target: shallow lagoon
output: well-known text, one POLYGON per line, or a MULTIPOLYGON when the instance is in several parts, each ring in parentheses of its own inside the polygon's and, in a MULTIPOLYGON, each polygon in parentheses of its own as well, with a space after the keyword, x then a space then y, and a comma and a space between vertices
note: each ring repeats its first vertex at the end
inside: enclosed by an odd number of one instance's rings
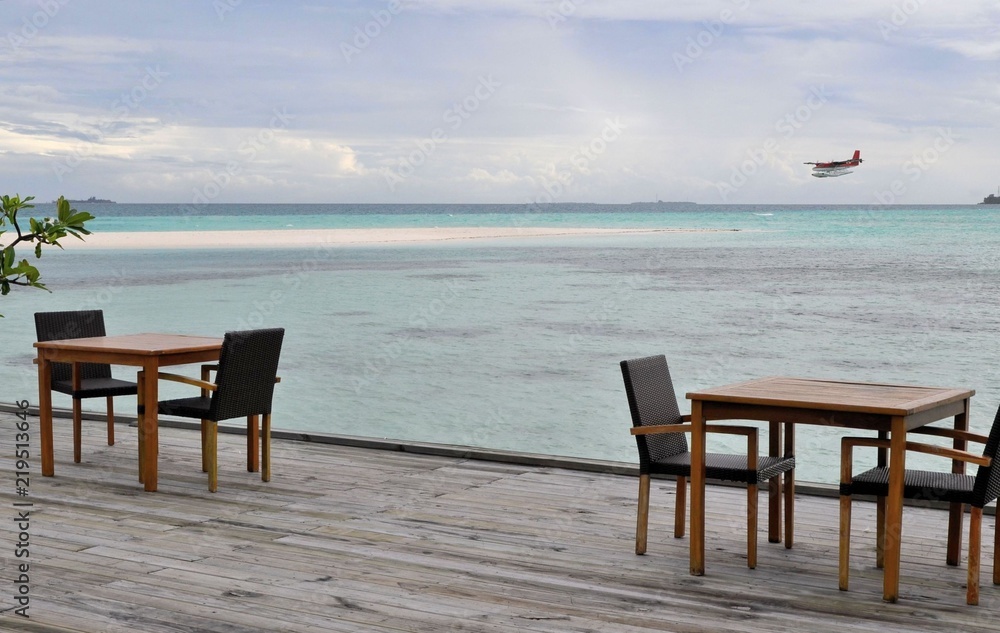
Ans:
MULTIPOLYGON (((903 209, 750 207, 676 212, 634 212, 628 205, 559 213, 466 212, 450 207, 439 213, 320 213, 260 214, 261 207, 244 207, 244 212, 193 216, 128 214, 130 205, 111 205, 124 217, 102 216, 94 231, 465 226, 576 226, 741 229, 725 232, 486 240, 429 245, 243 250, 73 251, 47 253, 40 264, 52 292, 16 291, 3 299, 1 378, 6 386, 2 401, 37 400, 32 312, 102 307, 110 333, 169 331, 211 335, 245 327, 284 326, 287 330, 275 407, 275 427, 458 444, 634 462, 636 458, 618 360, 662 352, 668 357, 681 401, 686 391, 772 374, 973 387, 973 428, 987 429, 998 406, 1000 210, 972 207, 903 209)), ((836 478, 840 431, 805 427, 798 432, 799 480, 833 482, 836 478)), ((709 448, 740 450, 720 439, 709 448)))

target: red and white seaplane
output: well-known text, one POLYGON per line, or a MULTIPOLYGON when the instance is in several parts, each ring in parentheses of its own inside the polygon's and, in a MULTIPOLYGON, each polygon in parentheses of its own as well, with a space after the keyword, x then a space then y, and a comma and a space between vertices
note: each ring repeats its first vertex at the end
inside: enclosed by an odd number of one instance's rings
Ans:
POLYGON ((814 165, 812 176, 819 178, 836 177, 852 173, 851 168, 859 166, 863 162, 860 156, 860 150, 855 150, 852 159, 842 161, 820 162, 806 162, 806 164, 814 165))

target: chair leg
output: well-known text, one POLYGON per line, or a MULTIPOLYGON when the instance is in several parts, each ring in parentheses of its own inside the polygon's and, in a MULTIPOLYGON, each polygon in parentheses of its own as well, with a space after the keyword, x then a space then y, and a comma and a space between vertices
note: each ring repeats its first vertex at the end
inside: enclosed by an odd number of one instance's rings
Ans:
POLYGON ((1000 584, 1000 511, 997 511, 995 515, 994 523, 994 546, 993 569, 993 584, 1000 584))
POLYGON ((772 543, 778 543, 782 541, 782 523, 780 518, 782 509, 781 478, 781 474, 768 480, 768 541, 772 543))
POLYGON ((759 493, 757 485, 749 485, 747 488, 748 495, 747 520, 747 564, 750 569, 755 569, 757 562, 757 540, 758 518, 758 501, 759 493))
POLYGON ((204 452, 207 456, 208 463, 207 467, 208 475, 208 488, 210 492, 216 492, 218 481, 217 475, 218 471, 217 454, 217 422, 209 420, 203 420, 203 425, 207 427, 206 438, 206 449, 204 452))
POLYGON ((839 546, 839 589, 843 591, 847 591, 849 587, 849 566, 851 526, 852 497, 847 495, 840 495, 840 523, 839 546))
POLYGON ((82 423, 82 401, 78 398, 73 398, 72 402, 73 412, 73 432, 74 454, 74 463, 81 463, 82 423))
POLYGON ((981 541, 982 513, 983 509, 979 507, 972 507, 970 515, 967 589, 967 605, 979 605, 980 561, 981 541))
POLYGON ((209 469, 208 448, 208 427, 207 429, 208 421, 203 419, 201 422, 201 441, 202 463, 202 470, 207 473, 209 469))
POLYGON ((952 566, 960 566, 961 562, 961 555, 963 531, 964 513, 964 504, 956 503, 950 503, 949 508, 948 535, 946 555, 946 564, 952 566))
POLYGON ((251 415, 247 417, 247 468, 248 472, 258 472, 260 468, 259 459, 260 452, 259 441, 259 423, 257 415, 251 415))
POLYGON ((794 495, 795 487, 794 470, 789 470, 784 477, 784 508, 785 548, 790 550, 793 546, 794 538, 794 495))
POLYGON ((678 476, 677 481, 675 515, 675 530, 674 534, 675 538, 683 538, 685 534, 686 516, 686 494, 687 490, 686 477, 678 476))
POLYGON ((647 474, 641 474, 639 478, 639 486, 637 516, 636 533, 635 554, 640 555, 645 554, 646 550, 650 485, 650 476, 647 474))
POLYGON ((109 396, 107 398, 107 442, 109 446, 113 446, 115 444, 114 429, 114 420, 113 397, 109 396))
POLYGON ((886 521, 886 501, 885 497, 877 497, 876 502, 876 566, 879 570, 884 568, 885 523, 886 521))
POLYGON ((263 415, 263 425, 261 441, 261 445, 262 465, 261 469, 263 482, 269 482, 270 478, 271 452, 270 434, 271 432, 271 417, 269 413, 263 415))
MULTIPOLYGON (((202 465, 203 472, 209 472, 208 443, 208 421, 202 418, 200 427, 201 435, 202 465)), ((210 382, 210 374, 212 370, 210 365, 202 365, 200 377, 202 381, 210 382)), ((206 389, 200 389, 200 395, 203 399, 209 396, 209 391, 206 389)))

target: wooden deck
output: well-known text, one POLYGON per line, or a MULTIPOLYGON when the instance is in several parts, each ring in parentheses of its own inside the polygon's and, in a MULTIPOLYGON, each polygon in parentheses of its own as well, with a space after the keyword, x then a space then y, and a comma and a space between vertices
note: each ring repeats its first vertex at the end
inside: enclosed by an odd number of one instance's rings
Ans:
POLYGON ((27 497, 15 495, 14 415, 0 414, 2 433, 0 536, 4 582, 0 631, 170 632, 359 631, 451 632, 592 631, 627 633, 658 631, 1000 631, 1000 588, 991 585, 993 520, 984 525, 982 605, 965 606, 965 570, 944 565, 946 514, 935 509, 905 509, 900 603, 883 604, 881 574, 874 566, 873 506, 856 503, 852 592, 837 590, 837 505, 834 499, 800 495, 796 503, 797 542, 792 550, 767 542, 763 520, 758 569, 745 568, 744 490, 710 486, 707 495, 707 575, 689 576, 687 541, 672 538, 673 482, 653 481, 648 555, 633 555, 636 477, 280 440, 274 446, 272 482, 245 471, 242 436, 220 435, 220 491, 210 494, 200 467, 197 431, 161 429, 159 492, 146 494, 137 480, 135 428, 120 427, 116 447, 105 447, 100 423, 85 422, 83 463, 73 465, 69 421, 56 419, 56 478, 39 476, 37 418, 32 421, 32 473, 27 497), (29 561, 29 619, 14 615, 17 563, 29 561), (14 558, 19 530, 14 502, 30 502, 29 559, 14 558))

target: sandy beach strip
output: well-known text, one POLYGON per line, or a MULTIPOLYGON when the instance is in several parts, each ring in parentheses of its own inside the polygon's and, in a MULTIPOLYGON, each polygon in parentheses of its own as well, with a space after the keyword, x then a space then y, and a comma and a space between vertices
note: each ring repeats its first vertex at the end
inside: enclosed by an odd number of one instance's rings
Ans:
POLYGON ((117 250, 162 249, 303 248, 412 243, 521 238, 543 238, 622 235, 633 234, 716 232, 716 229, 620 229, 598 228, 524 227, 437 227, 431 228, 342 229, 210 231, 190 231, 95 233, 86 237, 85 241, 63 240, 64 246, 74 249, 112 249, 117 250))

